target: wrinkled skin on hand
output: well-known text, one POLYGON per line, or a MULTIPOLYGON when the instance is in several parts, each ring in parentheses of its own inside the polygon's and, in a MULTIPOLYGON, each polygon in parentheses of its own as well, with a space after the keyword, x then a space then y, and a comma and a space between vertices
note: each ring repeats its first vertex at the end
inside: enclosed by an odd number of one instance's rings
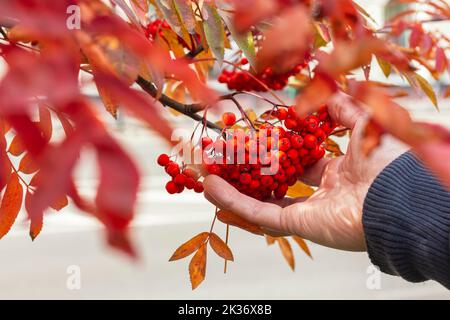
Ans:
POLYGON ((303 180, 307 183, 318 187, 314 195, 308 198, 286 198, 280 201, 264 202, 243 195, 221 178, 213 175, 206 177, 204 182, 205 196, 208 200, 219 208, 231 211, 254 223, 259 225, 269 234, 274 236, 291 235, 296 235, 322 245, 338 249, 353 251, 366 251, 362 221, 362 211, 364 200, 370 186, 379 173, 391 162, 407 150, 406 146, 389 136, 384 137, 380 146, 367 157, 360 153, 363 132, 367 121, 367 115, 359 108, 352 104, 346 96, 341 95, 336 97, 329 107, 330 114, 338 123, 352 130, 352 134, 346 155, 335 158, 324 158, 305 173, 303 180))

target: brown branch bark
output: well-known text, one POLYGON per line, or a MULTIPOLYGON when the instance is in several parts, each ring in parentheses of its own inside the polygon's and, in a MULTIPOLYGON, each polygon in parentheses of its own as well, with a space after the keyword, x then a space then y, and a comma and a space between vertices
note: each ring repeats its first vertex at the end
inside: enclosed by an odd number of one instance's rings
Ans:
POLYGON ((183 104, 163 94, 158 98, 158 91, 156 87, 153 83, 149 82, 140 76, 139 76, 136 82, 142 89, 156 99, 165 106, 177 111, 194 120, 204 122, 207 127, 220 133, 222 132, 223 128, 205 119, 197 113, 205 108, 198 104, 183 104))

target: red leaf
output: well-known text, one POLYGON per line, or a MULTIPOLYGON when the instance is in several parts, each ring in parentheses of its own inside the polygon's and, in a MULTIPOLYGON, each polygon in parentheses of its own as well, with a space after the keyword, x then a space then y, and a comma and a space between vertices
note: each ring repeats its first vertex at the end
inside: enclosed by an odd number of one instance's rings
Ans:
POLYGON ((313 35, 310 18, 305 8, 301 5, 297 5, 289 10, 285 11, 281 14, 279 19, 274 22, 272 27, 265 32, 265 38, 261 46, 262 48, 258 55, 259 62, 262 69, 266 67, 271 66, 280 72, 289 70, 294 66, 300 63, 304 62, 305 53, 309 50, 310 43, 313 35))
POLYGON ((3 135, 1 135, 0 138, 0 194, 3 189, 9 180, 12 168, 7 154, 5 150, 6 145, 6 141, 3 135))
POLYGON ((149 96, 130 88, 119 80, 105 74, 97 74, 96 77, 97 83, 100 83, 102 88, 108 91, 108 96, 114 98, 112 99, 125 107, 134 115, 141 120, 145 121, 152 129, 156 131, 164 138, 168 141, 171 141, 172 130, 169 124, 162 116, 149 96))
POLYGON ((34 239, 40 232, 42 228, 44 211, 69 191, 72 179, 72 170, 79 156, 80 149, 87 140, 87 136, 85 134, 89 133, 89 124, 86 123, 87 128, 83 128, 68 137, 57 147, 50 149, 42 156, 41 169, 39 176, 43 178, 37 179, 37 185, 35 193, 31 196, 30 201, 29 215, 31 220, 30 233, 31 238, 34 239))
POLYGON ((448 63, 446 55, 444 50, 440 47, 439 46, 436 50, 436 70, 438 73, 442 73, 447 69, 448 63))
POLYGON ((420 43, 423 35, 423 31, 421 26, 419 25, 414 25, 411 29, 411 33, 409 41, 409 44, 411 48, 416 48, 420 43))
POLYGON ((110 232, 113 231, 113 235, 126 230, 134 215, 134 210, 140 178, 135 165, 128 156, 112 137, 105 133, 93 141, 96 150, 100 174, 100 180, 95 201, 99 212, 99 217, 110 232))
POLYGON ((68 205, 68 199, 66 195, 64 195, 56 200, 55 202, 51 204, 51 208, 52 208, 57 211, 59 211, 61 210, 68 205))
POLYGON ((317 73, 311 82, 303 91, 297 98, 297 102, 296 111, 300 116, 308 114, 317 110, 321 105, 326 103, 332 95, 336 92, 337 88, 336 82, 329 76, 327 74, 317 73))
POLYGON ((25 150, 25 148, 18 135, 16 135, 11 142, 11 143, 8 149, 8 152, 14 156, 20 156, 25 150))
POLYGON ((0 239, 7 234, 14 223, 16 219, 22 205, 23 193, 22 185, 20 183, 18 175, 14 172, 11 176, 4 193, 0 208, 0 239))
POLYGON ((38 165, 33 159, 30 155, 29 153, 28 153, 24 155, 19 164, 19 171, 20 171, 26 174, 30 174, 34 173, 39 170, 39 166, 38 165))
POLYGON ((51 116, 50 112, 46 106, 40 103, 39 108, 39 120, 40 118, 39 124, 38 124, 42 132, 43 137, 46 141, 50 141, 50 140, 52 136, 52 123, 51 116))

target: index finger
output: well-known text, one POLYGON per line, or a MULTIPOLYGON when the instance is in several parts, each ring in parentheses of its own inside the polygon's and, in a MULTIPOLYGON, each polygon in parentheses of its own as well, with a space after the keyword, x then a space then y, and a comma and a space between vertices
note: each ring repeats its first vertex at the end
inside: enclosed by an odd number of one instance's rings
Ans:
POLYGON ((282 223, 282 218, 281 218, 283 210, 280 206, 270 203, 266 203, 255 199, 240 193, 239 191, 229 184, 223 179, 214 175, 210 175, 205 178, 203 183, 205 190, 205 197, 213 204, 222 209, 230 211, 255 224, 274 230, 285 231, 282 223))

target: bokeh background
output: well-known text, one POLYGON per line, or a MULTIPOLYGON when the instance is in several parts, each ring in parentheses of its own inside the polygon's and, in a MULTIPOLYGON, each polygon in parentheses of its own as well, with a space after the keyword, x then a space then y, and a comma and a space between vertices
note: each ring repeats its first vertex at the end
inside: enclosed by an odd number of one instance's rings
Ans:
MULTIPOLYGON (((71 205, 60 213, 49 212, 46 218, 44 230, 35 242, 30 241, 25 215, 21 214, 14 228, 0 243, 0 299, 219 299, 445 299, 450 299, 450 292, 434 282, 411 284, 396 277, 381 274, 380 289, 372 288, 366 284, 374 275, 366 253, 348 253, 310 244, 314 260, 310 259, 295 246, 296 271, 292 273, 276 245, 268 247, 264 239, 233 228, 231 229, 230 246, 234 252, 235 262, 229 264, 227 274, 223 274, 223 262, 213 254, 209 254, 206 281, 196 290, 191 292, 188 273, 188 260, 169 263, 168 258, 179 245, 199 232, 208 231, 215 209, 200 195, 189 192, 174 197, 167 194, 164 189, 167 178, 161 168, 155 165, 156 156, 163 152, 169 152, 168 145, 133 119, 121 114, 117 122, 108 115, 101 113, 111 130, 133 157, 141 170, 143 178, 136 218, 131 231, 141 256, 140 261, 134 262, 106 246, 102 229, 96 221, 80 213, 71 205), (68 268, 73 265, 78 266, 81 272, 81 289, 71 290, 67 288, 68 268)), ((415 118, 450 126, 450 99, 440 101, 439 113, 424 96, 414 95, 398 100, 401 104, 408 107, 415 118)), ((77 182, 83 194, 92 196, 97 183, 96 168, 90 151, 86 150, 77 169, 77 182)), ((405 8, 384 0, 357 0, 381 25, 386 16, 405 8)), ((439 95, 449 83, 448 76, 435 82, 424 71, 423 76, 428 78, 439 95)), ((194 125, 191 121, 167 114, 178 128, 193 129, 194 125)), ((243 104, 256 110, 263 110, 265 106, 259 101, 244 97, 243 104)), ((373 80, 386 81, 375 63, 372 69, 373 80)), ((450 29, 450 25, 444 21, 427 26, 445 31, 450 29)), ((92 88, 87 88, 86 92, 101 107, 100 101, 92 88)), ((394 76, 389 80, 410 90, 406 83, 394 76)), ((226 89, 212 80, 211 85, 220 90, 226 89)), ((225 231, 220 225, 215 231, 223 235, 225 231)), ((288 91, 284 93, 287 100, 292 93, 288 91)), ((0 64, 0 75, 6 68, 0 64)), ((55 127, 56 132, 61 134, 62 128, 55 127)))

